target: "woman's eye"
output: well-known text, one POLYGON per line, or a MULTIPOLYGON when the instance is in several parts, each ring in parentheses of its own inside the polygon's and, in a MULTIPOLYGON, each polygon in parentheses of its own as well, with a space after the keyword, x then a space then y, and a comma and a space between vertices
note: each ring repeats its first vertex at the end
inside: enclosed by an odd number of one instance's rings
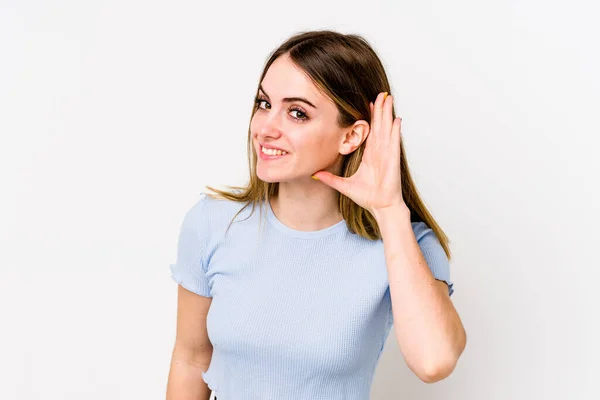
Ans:
POLYGON ((298 113, 296 117, 293 118, 300 119, 306 119, 306 116, 302 111, 298 110, 293 110, 290 112, 294 112, 298 113))
POLYGON ((259 108, 262 108, 261 105, 263 103, 269 104, 268 103, 266 100, 258 99, 257 98, 256 103, 257 103, 259 108))

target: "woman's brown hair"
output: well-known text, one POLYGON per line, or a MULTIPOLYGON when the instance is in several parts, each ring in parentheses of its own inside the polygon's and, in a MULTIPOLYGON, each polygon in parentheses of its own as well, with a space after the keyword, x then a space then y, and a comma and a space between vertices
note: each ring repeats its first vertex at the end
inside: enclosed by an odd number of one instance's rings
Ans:
MULTIPOLYGON (((317 87, 336 104, 339 114, 338 122, 341 127, 348 127, 358 120, 370 121, 370 101, 374 102, 379 92, 387 92, 391 94, 391 88, 381 61, 373 49, 365 39, 356 34, 344 34, 329 30, 320 30, 299 33, 290 37, 269 56, 259 80, 260 85, 272 63, 281 55, 288 55, 293 62, 306 73, 317 87)), ((221 190, 206 186, 213 194, 206 194, 212 198, 226 199, 245 204, 233 219, 247 206, 252 205, 252 213, 257 204, 263 204, 278 193, 278 182, 265 182, 259 179, 256 173, 257 156, 252 140, 252 135, 249 127, 247 143, 250 178, 245 187, 229 186, 230 190, 221 190)), ((402 195, 411 215, 411 222, 424 222, 435 234, 450 261, 451 255, 447 237, 423 203, 412 179, 406 159, 403 141, 401 141, 401 169, 402 195)), ((338 205, 349 231, 371 240, 377 240, 382 237, 376 221, 369 211, 361 207, 346 196, 338 192, 338 205)), ((346 177, 352 176, 357 170, 362 158, 365 141, 353 152, 343 157, 341 176, 346 177)), ((259 106, 254 104, 251 115, 250 121, 259 106)), ((397 117, 393 109, 393 118, 397 117)))

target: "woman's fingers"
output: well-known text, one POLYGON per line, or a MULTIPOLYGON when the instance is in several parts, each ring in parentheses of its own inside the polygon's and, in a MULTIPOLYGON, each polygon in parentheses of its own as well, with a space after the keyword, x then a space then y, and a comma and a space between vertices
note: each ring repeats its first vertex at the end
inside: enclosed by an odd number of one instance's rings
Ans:
POLYGON ((382 92, 378 94, 378 95, 374 104, 371 124, 373 132, 375 137, 379 134, 379 130, 381 126, 381 122, 383 107, 383 102, 388 93, 382 92))
POLYGON ((381 136, 382 134, 382 140, 388 141, 391 137, 393 128, 393 115, 392 111, 393 107, 393 96, 389 95, 386 98, 384 102, 382 116, 382 122, 381 127, 382 131, 381 136))

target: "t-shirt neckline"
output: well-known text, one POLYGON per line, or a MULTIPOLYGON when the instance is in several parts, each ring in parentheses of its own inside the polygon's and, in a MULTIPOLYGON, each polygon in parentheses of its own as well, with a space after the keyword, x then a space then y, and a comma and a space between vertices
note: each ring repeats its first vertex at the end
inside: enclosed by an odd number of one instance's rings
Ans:
POLYGON ((335 224, 324 229, 313 231, 301 231, 293 229, 283 224, 275 215, 271 206, 270 201, 266 200, 267 218, 268 220, 274 227, 287 236, 296 238, 307 239, 316 239, 331 235, 340 231, 346 228, 346 221, 342 220, 335 224))

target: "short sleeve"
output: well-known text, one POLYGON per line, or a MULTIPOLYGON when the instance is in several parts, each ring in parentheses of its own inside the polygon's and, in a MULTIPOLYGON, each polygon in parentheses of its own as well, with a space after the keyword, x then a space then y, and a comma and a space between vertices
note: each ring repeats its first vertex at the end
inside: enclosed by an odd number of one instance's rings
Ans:
POLYGON ((418 243, 426 261, 435 279, 443 281, 448 285, 449 296, 453 295, 454 289, 450 276, 450 267, 448 258, 441 244, 435 234, 433 230, 428 227, 424 222, 413 223, 413 230, 418 243))
POLYGON ((177 247, 177 258, 175 264, 170 264, 170 267, 173 280, 188 290, 205 297, 212 297, 209 282, 206 275, 206 271, 204 259, 204 255, 207 239, 206 233, 207 229, 204 210, 206 200, 206 196, 203 192, 200 199, 185 215, 182 222, 179 233, 177 247))

